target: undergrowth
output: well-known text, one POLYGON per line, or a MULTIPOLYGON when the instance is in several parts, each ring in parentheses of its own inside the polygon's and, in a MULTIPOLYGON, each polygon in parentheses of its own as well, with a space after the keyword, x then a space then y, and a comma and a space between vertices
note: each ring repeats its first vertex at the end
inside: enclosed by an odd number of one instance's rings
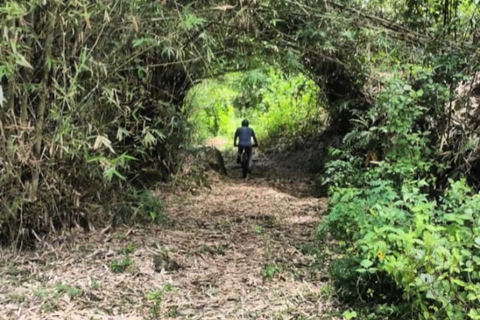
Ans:
POLYGON ((319 227, 318 232, 321 239, 333 238, 337 242, 336 259, 331 266, 330 271, 338 296, 355 307, 358 312, 348 312, 349 318, 382 319, 480 319, 480 197, 464 179, 450 179, 441 185, 437 176, 450 173, 436 146, 435 137, 423 121, 427 116, 440 117, 444 114, 440 105, 447 106, 448 90, 431 69, 417 67, 415 73, 407 72, 409 78, 398 75, 391 79, 371 109, 356 119, 355 129, 344 137, 343 149, 332 149, 322 180, 330 191, 329 216, 319 227), (432 100, 437 100, 436 107, 428 107, 432 100), (440 186, 444 186, 441 194, 434 192, 440 186), (362 157, 366 153, 375 156, 362 157))

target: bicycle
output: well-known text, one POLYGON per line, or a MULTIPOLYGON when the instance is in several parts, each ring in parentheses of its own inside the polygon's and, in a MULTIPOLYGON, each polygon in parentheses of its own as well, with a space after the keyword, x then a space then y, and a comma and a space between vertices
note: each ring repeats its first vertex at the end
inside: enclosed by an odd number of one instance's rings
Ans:
MULTIPOLYGON (((251 175, 251 167, 249 171, 249 165, 250 159, 247 152, 246 153, 247 148, 243 148, 242 154, 241 155, 241 159, 242 175, 243 179, 246 179, 249 172, 251 175)), ((253 146, 252 147, 252 157, 253 155, 253 147, 256 147, 256 145, 255 145, 253 146)))

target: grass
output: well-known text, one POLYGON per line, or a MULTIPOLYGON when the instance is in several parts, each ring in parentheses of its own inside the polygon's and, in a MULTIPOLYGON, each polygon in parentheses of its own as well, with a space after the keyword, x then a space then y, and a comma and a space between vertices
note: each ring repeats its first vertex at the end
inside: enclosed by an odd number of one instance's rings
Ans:
POLYGON ((233 229, 233 225, 231 221, 227 219, 220 223, 219 228, 221 230, 225 232, 231 232, 233 229))
POLYGON ((323 296, 328 298, 332 297, 335 291, 333 286, 331 284, 327 284, 322 287, 321 292, 323 296))
POLYGON ((64 294, 66 294, 71 298, 73 299, 78 297, 82 295, 83 291, 82 289, 76 286, 71 286, 67 284, 57 283, 55 289, 55 294, 61 296, 64 294))
POLYGON ((279 273, 281 270, 276 266, 268 264, 265 264, 263 267, 262 272, 262 276, 265 280, 269 280, 269 281, 273 280, 273 279, 277 273, 279 273))
POLYGON ((95 290, 95 291, 100 289, 100 285, 97 280, 93 279, 92 279, 90 283, 90 288, 94 290, 95 290))
POLYGON ((120 249, 120 253, 125 254, 123 255, 128 255, 133 253, 136 249, 136 247, 134 243, 128 243, 124 248, 120 249))
POLYGON ((127 255, 122 259, 114 259, 110 265, 110 270, 115 273, 122 273, 128 270, 128 269, 132 269, 134 265, 134 261, 127 255))
MULTIPOLYGON (((160 306, 166 292, 171 292, 175 291, 175 288, 170 284, 165 284, 162 289, 151 290, 151 291, 145 294, 145 298, 149 301, 151 302, 150 310, 150 314, 152 319, 159 319, 160 317, 160 306)), ((177 310, 175 309, 171 309, 167 312, 169 317, 177 315, 177 310)))
POLYGON ((58 281, 55 286, 53 290, 46 288, 40 288, 34 293, 37 298, 41 300, 40 305, 41 310, 46 313, 50 313, 56 311, 59 299, 66 295, 71 299, 75 299, 79 297, 83 294, 83 290, 80 287, 62 283, 58 281))

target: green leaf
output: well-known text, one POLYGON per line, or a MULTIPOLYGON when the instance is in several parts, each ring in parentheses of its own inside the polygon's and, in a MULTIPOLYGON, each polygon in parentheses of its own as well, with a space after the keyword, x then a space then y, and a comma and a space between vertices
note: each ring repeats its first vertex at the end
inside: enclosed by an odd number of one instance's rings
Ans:
POLYGON ((478 320, 480 319, 480 313, 475 309, 470 309, 469 314, 468 312, 468 316, 471 318, 469 319, 478 320))
POLYGON ((367 269, 371 267, 373 264, 374 263, 369 260, 364 259, 366 260, 361 261, 361 266, 362 266, 367 269))
POLYGON ((476 237, 475 240, 474 240, 477 245, 480 246, 480 237, 476 237))
POLYGON ((137 39, 133 40, 133 47, 137 47, 142 45, 144 43, 145 39, 141 38, 142 39, 137 39))
POLYGON ((111 181, 114 175, 115 176, 116 176, 122 180, 126 180, 126 178, 122 175, 114 168, 108 168, 104 173, 105 178, 109 181, 111 181))
POLYGON ((353 319, 357 317, 357 313, 355 311, 347 310, 348 311, 344 311, 342 315, 343 315, 344 319, 348 320, 353 319))

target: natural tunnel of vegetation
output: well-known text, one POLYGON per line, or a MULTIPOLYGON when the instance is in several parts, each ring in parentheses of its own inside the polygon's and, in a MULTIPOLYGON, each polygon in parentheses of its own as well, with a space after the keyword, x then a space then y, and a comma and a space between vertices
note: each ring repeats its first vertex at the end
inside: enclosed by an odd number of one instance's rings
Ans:
POLYGON ((480 319, 480 113, 480 2, 476 0, 336 0, 232 0, 224 1, 84 0, 44 1, 4 0, 0 4, 0 319, 52 319, 59 317, 86 319, 153 319, 181 317, 195 319, 480 319), (234 161, 233 135, 243 119, 248 119, 261 144, 254 154, 254 169, 248 179, 240 179, 240 165, 234 161))

